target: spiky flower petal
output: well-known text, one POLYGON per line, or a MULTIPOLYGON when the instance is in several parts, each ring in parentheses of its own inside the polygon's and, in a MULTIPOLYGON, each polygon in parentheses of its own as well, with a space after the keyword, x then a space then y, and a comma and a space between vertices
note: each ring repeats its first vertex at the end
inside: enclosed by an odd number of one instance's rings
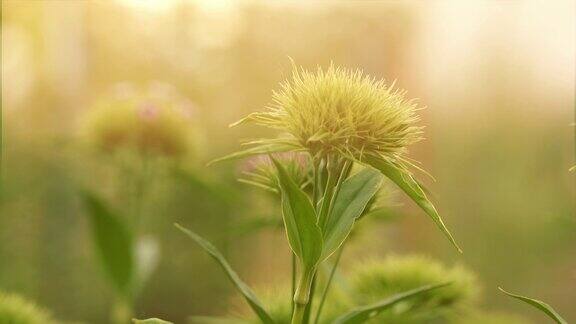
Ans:
POLYGON ((283 142, 308 151, 315 155, 325 155, 331 153, 341 154, 349 158, 360 160, 367 154, 380 158, 395 159, 401 157, 406 152, 406 147, 421 139, 421 127, 414 125, 418 120, 416 113, 418 109, 414 101, 405 97, 406 92, 384 82, 365 75, 362 71, 341 68, 331 65, 326 71, 320 68, 314 73, 301 69, 294 69, 291 79, 281 84, 281 90, 273 92, 273 102, 265 111, 253 113, 240 122, 251 121, 264 126, 282 130, 286 136, 280 139, 262 140, 258 144, 267 144, 283 142))

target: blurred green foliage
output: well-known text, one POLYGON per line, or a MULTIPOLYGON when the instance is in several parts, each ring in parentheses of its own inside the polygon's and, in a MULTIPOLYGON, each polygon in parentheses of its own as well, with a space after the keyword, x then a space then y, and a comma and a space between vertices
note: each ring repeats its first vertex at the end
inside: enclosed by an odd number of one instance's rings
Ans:
MULTIPOLYGON (((235 291, 200 249, 189 249, 189 241, 171 226, 176 221, 213 239, 245 281, 263 286, 289 278, 289 251, 283 233, 270 228, 255 232, 247 229, 253 220, 281 219, 273 197, 236 181, 243 169, 229 162, 205 168, 205 162, 236 149, 238 138, 258 138, 270 134, 256 126, 230 131, 225 125, 270 102, 271 90, 290 73, 289 57, 309 68, 330 63, 363 69, 371 75, 399 81, 400 85, 429 108, 423 111, 426 140, 413 148, 411 156, 425 164, 438 181, 425 183, 435 193, 432 197, 465 252, 459 257, 412 203, 396 204, 385 212, 402 216, 384 224, 361 220, 361 229, 344 254, 373 255, 414 252, 434 255, 451 264, 458 259, 476 271, 485 288, 486 309, 507 310, 530 317, 535 313, 497 293, 496 286, 516 287, 553 305, 569 321, 575 318, 576 283, 573 279, 576 251, 575 174, 567 171, 574 163, 573 91, 574 71, 573 39, 574 4, 568 2, 544 8, 536 4, 434 4, 393 2, 267 4, 259 1, 224 4, 160 1, 156 7, 136 6, 133 1, 73 2, 2 1, 2 92, 3 152, 0 203, 0 289, 31 297, 63 320, 105 324, 115 291, 104 279, 93 248, 89 225, 78 189, 91 188, 118 210, 130 197, 142 163, 129 157, 120 161, 88 150, 80 142, 80 121, 98 99, 116 83, 126 81, 144 85, 156 80, 171 84, 194 105, 191 117, 198 126, 196 157, 179 163, 153 162, 142 209, 146 215, 141 234, 151 234, 159 240, 161 261, 136 301, 137 318, 157 317, 181 324, 190 314, 223 315, 235 291), (491 23, 483 24, 468 18, 471 11, 491 23)), ((504 323, 513 323, 508 315, 492 315, 504 323)))

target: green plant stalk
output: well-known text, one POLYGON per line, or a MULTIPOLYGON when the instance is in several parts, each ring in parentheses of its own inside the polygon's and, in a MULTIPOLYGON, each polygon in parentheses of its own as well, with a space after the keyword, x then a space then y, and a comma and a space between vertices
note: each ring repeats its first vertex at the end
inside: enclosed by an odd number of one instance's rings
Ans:
POLYGON ((312 158, 313 170, 313 181, 312 196, 312 200, 314 209, 317 209, 318 198, 320 195, 320 167, 321 161, 312 158))
MULTIPOLYGON (((327 158, 328 177, 323 197, 322 204, 319 211, 319 223, 322 227, 329 216, 341 187, 351 168, 352 162, 347 160, 343 163, 334 159, 327 158)), ((310 280, 310 283, 306 283, 308 287, 307 291, 308 299, 304 307, 303 314, 297 314, 297 310, 299 311, 297 298, 298 292, 298 288, 294 294, 293 319, 299 318, 303 324, 307 324, 310 318, 312 302, 315 291, 315 284, 316 270, 314 270, 311 275, 311 279, 306 277, 306 280, 310 280)), ((317 178, 319 174, 315 169, 315 185, 319 182, 317 178)), ((316 194, 313 195, 313 200, 316 206, 316 194)), ((313 193, 318 192, 315 187, 313 193)), ((305 287, 300 288, 305 290, 305 287)))
POLYGON ((334 276, 342 255, 344 249, 344 245, 342 245, 338 251, 327 282, 322 294, 322 295, 315 318, 314 323, 314 324, 318 323, 322 312, 325 301, 327 296, 334 276))
POLYGON ((330 205, 332 201, 335 194, 335 190, 337 186, 338 179, 336 175, 338 174, 339 168, 338 163, 334 159, 328 158, 327 161, 328 178, 327 180, 322 202, 318 215, 318 224, 321 229, 324 228, 329 214, 330 205))
MULTIPOLYGON (((329 207, 328 205, 327 218, 332 211, 334 205, 341 188, 342 184, 349 174, 352 168, 353 164, 352 160, 346 160, 341 167, 338 179, 335 185, 333 193, 331 197, 329 207)), ((344 242, 337 253, 336 259, 323 292, 314 321, 314 324, 318 324, 324 304, 336 270, 339 264, 344 247, 345 242, 344 242)))
POLYGON ((310 294, 312 283, 316 269, 312 268, 313 269, 302 269, 297 287, 294 295, 294 299, 293 303, 294 305, 291 324, 304 324, 306 308, 309 302, 310 298, 310 294))
POLYGON ((310 292, 310 297, 311 295, 309 302, 306 307, 304 315, 304 323, 308 324, 310 319, 312 307, 313 307, 314 298, 317 282, 317 275, 315 274, 312 280, 312 282, 310 292))
MULTIPOLYGON (((322 159, 313 159, 313 182, 312 199, 313 205, 317 213, 320 213, 319 209, 322 208, 318 204, 318 199, 320 196, 322 191, 321 180, 321 171, 322 159)), ((304 324, 309 322, 313 298, 310 298, 310 302, 306 305, 303 316, 302 321, 304 324)), ((314 296, 316 276, 314 274, 309 294, 313 297, 314 296)), ((294 312, 294 302, 292 305, 292 312, 294 312)), ((294 278, 295 268, 293 268, 293 276, 294 278)), ((292 296, 295 294, 293 289, 292 296)))
POLYGON ((295 303, 291 323, 292 324, 303 324, 304 322, 304 317, 305 309, 306 305, 296 304, 295 303))
MULTIPOLYGON (((335 171, 334 174, 339 174, 337 180, 331 193, 330 202, 328 205, 326 212, 326 221, 331 213, 342 184, 349 172, 352 164, 350 160, 346 160, 343 165, 340 163, 337 164, 336 170, 328 171, 330 172, 335 171)), ((304 323, 309 323, 313 301, 312 297, 306 308, 304 318, 304 323)), ((315 292, 316 284, 316 275, 314 275, 311 288, 310 294, 313 298, 315 292)), ((325 193, 324 199, 327 200, 327 196, 325 193)), ((327 192, 331 189, 327 186, 327 192)))
MULTIPOLYGON (((295 294, 296 284, 296 256, 292 251, 291 254, 291 295, 290 295, 292 299, 295 294)), ((291 303, 291 313, 295 312, 294 311, 294 304, 291 300, 290 305, 291 303)))

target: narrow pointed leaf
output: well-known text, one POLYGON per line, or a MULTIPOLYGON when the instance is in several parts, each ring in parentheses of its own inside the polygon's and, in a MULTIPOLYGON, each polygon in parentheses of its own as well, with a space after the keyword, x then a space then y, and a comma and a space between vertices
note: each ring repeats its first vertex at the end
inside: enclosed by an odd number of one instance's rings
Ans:
POLYGON ((271 159, 276 167, 278 172, 278 178, 281 189, 283 217, 290 247, 298 257, 302 263, 304 269, 313 269, 319 261, 322 251, 323 241, 321 231, 316 223, 317 219, 312 203, 306 194, 289 176, 287 172, 284 168, 278 161, 271 157, 271 159))
POLYGON ((357 324, 366 322, 369 319, 377 314, 377 313, 392 307, 401 302, 436 289, 444 287, 451 283, 441 283, 443 284, 428 285, 394 295, 379 302, 369 305, 356 308, 334 320, 334 324, 357 324))
POLYGON ((299 150, 296 146, 284 143, 271 143, 269 144, 263 144, 245 149, 211 161, 209 164, 225 161, 239 159, 255 155, 284 152, 293 151, 299 150))
POLYGON ((244 297, 252 309, 264 324, 273 324, 274 322, 265 310, 256 296, 247 284, 241 280, 235 271, 231 267, 222 254, 210 242, 193 232, 177 224, 174 225, 183 232, 201 247, 220 264, 229 278, 244 297))
POLYGON ((354 223, 357 218, 361 216, 367 205, 378 191, 381 185, 383 177, 380 172, 370 167, 366 168, 344 181, 336 199, 331 213, 328 218, 325 229, 323 229, 324 247, 322 259, 325 259, 337 250, 347 237, 352 229, 354 223))
POLYGON ((405 168, 397 164, 380 159, 372 158, 367 158, 365 162, 382 172, 387 177, 397 185, 417 204, 421 207, 434 222, 437 226, 445 235, 457 250, 462 253, 461 249, 458 245, 434 206, 427 197, 422 187, 405 168))
POLYGON ((551 306, 544 302, 539 300, 523 296, 510 293, 499 287, 500 291, 509 296, 522 301, 538 309, 554 320, 557 324, 567 324, 567 321, 562 318, 551 306))
POLYGON ((146 319, 142 320, 134 319, 131 321, 135 324, 174 324, 171 322, 166 321, 156 318, 149 318, 151 319, 146 319))
POLYGON ((92 230, 95 247, 101 259, 103 266, 109 277, 118 291, 125 295, 129 295, 131 292, 132 281, 135 270, 135 266, 133 242, 131 233, 126 225, 121 221, 120 217, 112 212, 101 200, 94 195, 88 192, 83 192, 82 197, 88 213, 92 230))

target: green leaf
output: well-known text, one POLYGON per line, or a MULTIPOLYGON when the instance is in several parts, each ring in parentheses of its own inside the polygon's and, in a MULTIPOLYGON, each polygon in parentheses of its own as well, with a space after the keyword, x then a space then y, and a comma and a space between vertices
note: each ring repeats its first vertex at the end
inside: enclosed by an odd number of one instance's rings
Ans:
POLYGON ((274 322, 264 309, 261 303, 247 284, 242 281, 234 270, 233 270, 224 257, 211 243, 193 232, 175 223, 176 227, 187 235, 216 260, 224 270, 229 278, 244 297, 252 309, 264 324, 273 324, 274 322))
POLYGON ((381 185, 383 177, 380 172, 370 167, 368 167, 344 181, 338 194, 331 213, 326 223, 326 227, 323 231, 324 243, 324 247, 322 259, 326 259, 340 247, 351 231, 355 221, 363 212, 367 205, 378 191, 381 185))
POLYGON ((271 159, 276 167, 278 172, 278 178, 281 189, 283 218, 290 247, 299 258, 304 271, 314 269, 318 263, 322 253, 323 240, 321 231, 316 222, 317 218, 312 203, 306 194, 289 176, 286 170, 278 161, 271 157, 271 159))
POLYGON ((534 299, 523 296, 510 293, 506 291, 502 288, 498 287, 500 291, 509 296, 522 301, 538 309, 554 320, 557 324, 567 324, 567 321, 562 318, 551 306, 546 303, 539 300, 534 299))
POLYGON ((263 144, 230 154, 226 156, 213 160, 207 164, 209 165, 215 163, 224 161, 244 158, 250 156, 264 154, 284 152, 291 151, 295 151, 302 150, 297 147, 293 145, 285 143, 270 143, 268 144, 263 144))
POLYGON ((422 286, 418 288, 394 295, 379 302, 369 305, 356 308, 334 320, 334 324, 354 324, 363 323, 383 310, 390 308, 399 303, 406 300, 442 287, 449 285, 451 283, 443 283, 439 284, 422 286))
POLYGON ((166 321, 156 318, 152 318, 143 320, 134 319, 131 321, 135 324, 174 324, 171 322, 166 321))
POLYGON ((94 243, 103 265, 111 280, 118 290, 120 292, 127 296, 131 293, 132 283, 134 272, 134 253, 132 236, 127 226, 101 200, 94 195, 88 192, 83 192, 82 197, 88 212, 89 217, 93 234, 94 243))
POLYGON ((404 167, 395 163, 386 161, 382 159, 372 158, 368 158, 363 162, 367 163, 380 171, 403 190, 411 199, 423 209, 450 241, 457 250, 462 253, 461 249, 458 245, 450 232, 445 225, 442 219, 434 206, 427 197, 422 187, 404 167))

